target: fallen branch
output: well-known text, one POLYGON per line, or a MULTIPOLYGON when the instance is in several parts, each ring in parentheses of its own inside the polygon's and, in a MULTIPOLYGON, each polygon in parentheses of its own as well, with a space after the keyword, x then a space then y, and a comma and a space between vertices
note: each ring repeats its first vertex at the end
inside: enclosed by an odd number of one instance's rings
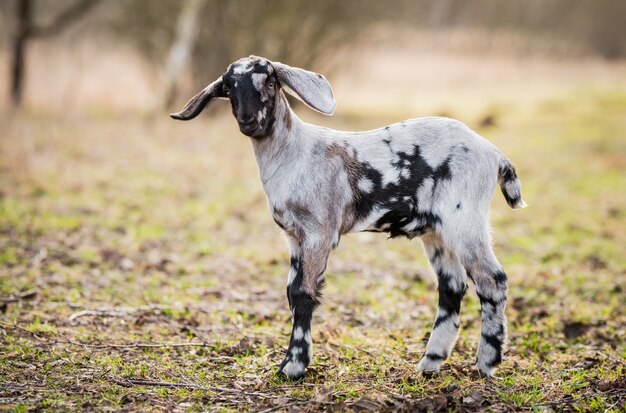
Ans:
POLYGON ((5 328, 13 328, 29 334, 44 344, 67 344, 91 348, 158 348, 181 347, 212 347, 210 343, 202 342, 172 343, 112 343, 96 344, 77 342, 58 335, 56 335, 64 340, 50 339, 41 336, 35 332, 31 331, 16 324, 0 323, 0 327, 5 328))
POLYGON ((158 311, 160 312, 172 310, 172 307, 165 307, 158 305, 146 305, 148 306, 130 307, 120 307, 108 308, 88 309, 82 310, 74 313, 69 316, 67 320, 72 321, 78 318, 86 316, 122 317, 128 316, 139 312, 158 311))
POLYGON ((302 404, 308 403, 310 401, 295 401, 288 403, 284 404, 275 406, 264 410, 262 410, 258 413, 269 413, 290 407, 302 404))
POLYGON ((5 391, 24 392, 58 392, 54 389, 44 389, 38 388, 28 387, 28 385, 3 382, 0 382, 0 388, 5 391))
POLYGON ((93 348, 159 348, 182 347, 212 347, 209 343, 202 342, 202 343, 195 342, 183 343, 135 343, 121 344, 117 343, 105 344, 93 344, 78 342, 69 340, 65 341, 57 341, 57 343, 64 343, 81 346, 93 348))
POLYGON ((23 300, 28 300, 32 299, 36 297, 38 292, 35 290, 29 290, 24 292, 10 295, 5 297, 0 297, 0 302, 3 303, 10 303, 17 302, 23 300))
MULTIPOLYGON (((217 386, 203 386, 190 383, 179 383, 159 381, 155 381, 140 379, 124 378, 117 376, 108 376, 114 383, 124 386, 149 386, 171 388, 179 388, 214 392, 217 393, 226 393, 270 400, 274 400, 284 396, 275 396, 260 392, 253 392, 232 388, 228 388, 217 386)), ((268 413, 287 407, 310 403, 326 405, 332 405, 336 403, 329 401, 321 401, 290 397, 288 396, 288 403, 276 406, 262 411, 268 413)), ((267 390, 273 390, 271 388, 267 390)))
MULTIPOLYGON (((124 378, 116 376, 108 376, 111 380, 117 384, 125 386, 131 385, 138 386, 149 386, 171 388, 179 388, 226 393, 269 399, 275 398, 275 396, 268 395, 264 393, 256 392, 250 392, 233 388, 227 388, 216 386, 203 386, 190 383, 177 383, 171 382, 155 381, 140 379, 124 378)), ((302 402, 307 400, 294 398, 293 400, 296 400, 302 402)))

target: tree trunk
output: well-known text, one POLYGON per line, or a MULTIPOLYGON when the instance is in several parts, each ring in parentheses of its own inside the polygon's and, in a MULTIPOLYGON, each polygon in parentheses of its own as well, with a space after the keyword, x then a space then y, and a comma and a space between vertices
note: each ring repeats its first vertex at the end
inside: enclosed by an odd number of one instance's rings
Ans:
POLYGON ((165 69, 166 91, 164 101, 165 108, 171 107, 177 94, 179 76, 184 66, 190 58, 197 36, 198 29, 197 25, 200 10, 205 0, 186 0, 183 4, 178 19, 177 30, 175 39, 170 49, 165 69))
POLYGON ((52 22, 45 26, 35 25, 33 21, 33 0, 16 0, 16 7, 15 11, 17 24, 12 39, 12 55, 10 75, 11 77, 11 99, 14 106, 20 106, 22 99, 24 78, 26 62, 26 49, 29 41, 36 38, 46 38, 58 34, 84 15, 96 5, 101 0, 78 0, 73 4, 58 14, 52 22))
POLYGON ((21 102, 23 89, 23 82, 25 67, 25 57, 27 41, 32 27, 32 0, 17 0, 16 9, 16 17, 17 23, 12 40, 11 80, 11 99, 14 106, 19 106, 21 102))

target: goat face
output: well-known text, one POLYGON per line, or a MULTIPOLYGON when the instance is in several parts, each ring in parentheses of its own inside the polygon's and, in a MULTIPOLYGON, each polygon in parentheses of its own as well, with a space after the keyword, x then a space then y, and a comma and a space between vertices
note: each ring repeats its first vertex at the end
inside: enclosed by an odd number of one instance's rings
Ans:
POLYGON ((222 76, 222 84, 223 94, 230 99, 233 114, 237 121, 241 132, 249 137, 260 138, 267 136, 271 131, 273 122, 276 97, 279 87, 275 71, 271 63, 265 59, 251 56, 251 57, 241 59, 231 64, 222 76))

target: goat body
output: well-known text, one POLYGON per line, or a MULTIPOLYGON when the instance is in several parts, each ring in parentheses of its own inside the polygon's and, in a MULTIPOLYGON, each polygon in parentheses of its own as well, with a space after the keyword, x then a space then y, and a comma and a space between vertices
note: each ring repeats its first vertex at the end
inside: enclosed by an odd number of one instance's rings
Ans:
POLYGON ((251 137, 263 185, 274 220, 286 234, 291 255, 287 294, 293 317, 293 328, 289 349, 278 371, 292 379, 302 378, 311 359, 311 316, 319 301, 327 260, 343 234, 361 231, 386 232, 391 236, 420 237, 438 280, 439 309, 425 353, 418 366, 419 371, 436 371, 451 352, 458 333, 460 304, 467 288, 468 276, 476 285, 482 312, 482 329, 476 364, 481 374, 491 377, 502 358, 502 349, 506 334, 505 308, 507 289, 506 276, 492 251, 488 218, 489 203, 498 182, 509 205, 514 208, 523 207, 520 184, 512 164, 497 148, 460 122, 451 119, 434 117, 409 120, 366 132, 343 132, 304 123, 291 111, 282 89, 293 93, 314 109, 331 115, 335 107, 330 86, 321 75, 252 56, 231 64, 225 74, 193 98, 180 113, 171 116, 186 121, 196 116, 215 97, 229 98, 241 131, 251 137))

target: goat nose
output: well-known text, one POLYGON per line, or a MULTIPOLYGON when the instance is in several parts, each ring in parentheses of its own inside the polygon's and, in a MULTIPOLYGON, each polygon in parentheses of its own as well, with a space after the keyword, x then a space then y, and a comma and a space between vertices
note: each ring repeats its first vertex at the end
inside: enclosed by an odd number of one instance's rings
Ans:
POLYGON ((256 120, 254 115, 250 114, 252 115, 248 115, 238 116, 238 122, 243 124, 247 124, 251 123, 256 120))

